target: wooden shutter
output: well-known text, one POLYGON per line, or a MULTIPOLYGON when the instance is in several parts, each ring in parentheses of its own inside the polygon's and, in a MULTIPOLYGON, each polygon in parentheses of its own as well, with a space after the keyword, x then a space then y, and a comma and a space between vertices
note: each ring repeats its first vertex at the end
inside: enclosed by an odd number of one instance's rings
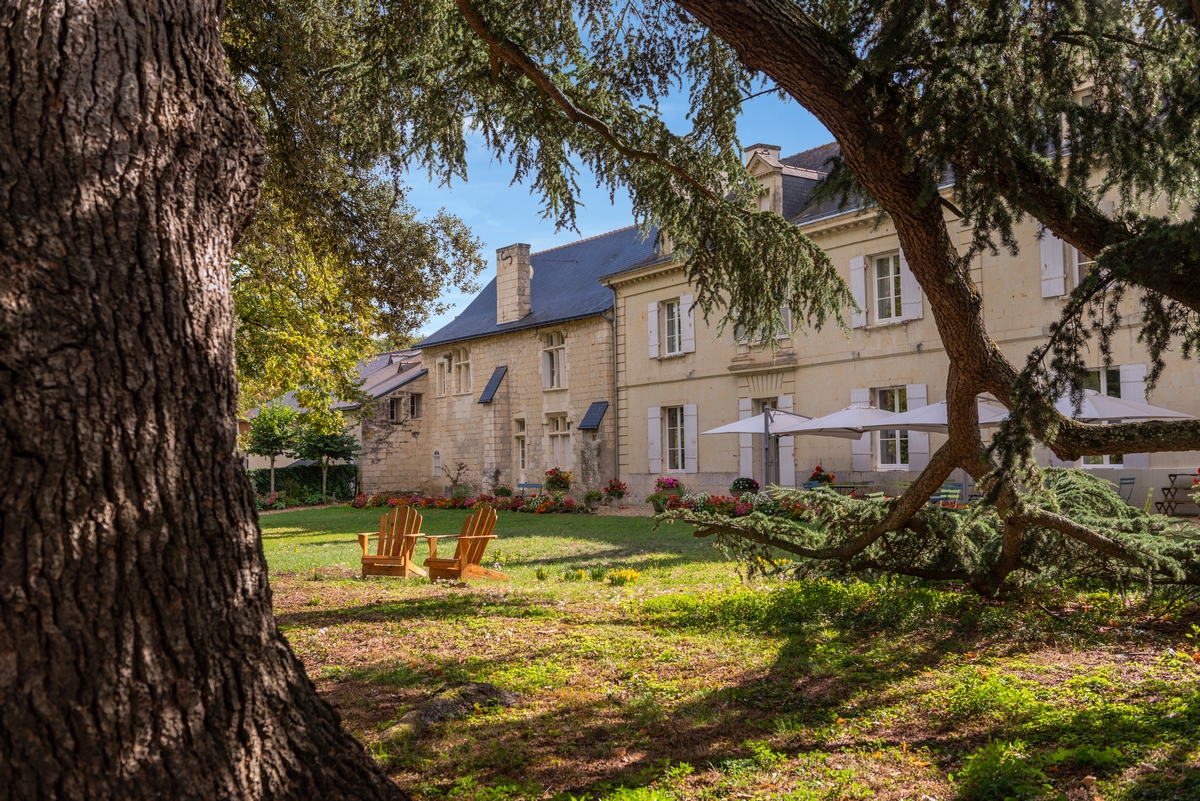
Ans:
POLYGON ((679 302, 679 324, 681 335, 681 348, 683 353, 690 353, 695 352, 695 327, 693 315, 693 295, 681 295, 679 302))
POLYGON ((923 319, 923 299, 921 287, 910 270, 902 250, 899 255, 900 267, 902 319, 907 320, 923 319))
MULTIPOLYGON (((739 476, 753 478, 754 462, 753 434, 739 434, 739 476)), ((739 419, 746 419, 752 416, 752 398, 740 398, 739 403, 739 419)))
POLYGON ((654 359, 659 358, 659 304, 656 302, 651 302, 648 306, 647 328, 648 334, 648 342, 649 358, 654 359))
POLYGON ((684 473, 698 473, 698 437, 697 404, 686 404, 682 407, 684 411, 684 473))
MULTIPOLYGON (((796 487, 796 476, 794 447, 795 437, 781 436, 778 440, 779 474, 779 485, 786 487, 796 487)), ((777 408, 782 411, 793 412, 793 395, 782 395, 777 398, 777 408)))
POLYGON ((867 326, 867 320, 866 261, 864 256, 851 257, 849 264, 849 284, 853 299, 862 311, 858 312, 852 312, 851 321, 853 329, 867 326))
POLYGON ((647 438, 648 448, 648 469, 650 474, 655 475, 662 473, 662 452, 661 407, 649 407, 647 417, 648 423, 647 438))
MULTIPOLYGON (((908 431, 909 464, 907 469, 913 472, 919 472, 925 469, 929 460, 929 434, 925 432, 908 431)), ((927 384, 908 384, 906 388, 907 407, 909 411, 927 406, 927 384)))
POLYGON ((1040 245, 1041 277, 1041 294, 1043 298, 1060 296, 1066 294, 1065 281, 1064 256, 1063 241, 1048 230, 1044 230, 1040 245))
MULTIPOLYGON (((856 472, 870 472, 872 468, 872 444, 873 436, 871 432, 867 432, 859 439, 851 440, 852 460, 852 470, 856 472)), ((866 388, 856 388, 851 390, 851 405, 860 405, 865 406, 870 405, 870 390, 866 388)))
MULTIPOLYGON (((550 362, 553 358, 553 351, 543 351, 541 355, 541 371, 542 387, 544 391, 552 388, 551 377, 551 373, 552 367, 550 362)), ((540 337, 538 342, 541 343, 540 337)))
MULTIPOLYGON (((1148 369, 1145 364, 1120 365, 1120 386, 1122 398, 1141 402, 1145 402, 1145 377, 1148 369)), ((1132 469, 1149 469, 1149 453, 1135 453, 1123 455, 1123 466, 1132 469)))

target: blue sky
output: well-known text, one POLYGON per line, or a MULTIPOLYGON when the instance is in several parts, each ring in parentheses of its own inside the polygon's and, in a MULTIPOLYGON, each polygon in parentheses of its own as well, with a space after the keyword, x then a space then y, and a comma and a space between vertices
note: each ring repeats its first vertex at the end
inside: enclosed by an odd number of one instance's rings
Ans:
MULTIPOLYGON (((630 225, 633 221, 628 197, 618 194, 613 204, 605 192, 596 188, 591 172, 580 172, 581 204, 578 214, 578 230, 555 230, 554 222, 542 219, 538 198, 530 194, 528 185, 510 184, 513 174, 512 165, 495 161, 468 136, 468 180, 448 187, 429 182, 422 173, 407 176, 409 202, 424 214, 433 214, 441 207, 463 219, 483 244, 483 254, 489 266, 478 279, 481 287, 495 276, 495 249, 518 242, 530 243, 534 252, 630 225)), ((794 102, 785 102, 774 96, 763 96, 746 102, 738 125, 743 146, 759 143, 780 145, 785 156, 831 141, 832 137, 813 116, 794 102)), ((452 291, 443 297, 454 306, 448 313, 430 318, 418 333, 427 336, 452 319, 473 297, 452 291)), ((666 119, 676 132, 688 131, 685 102, 664 105, 666 119)))

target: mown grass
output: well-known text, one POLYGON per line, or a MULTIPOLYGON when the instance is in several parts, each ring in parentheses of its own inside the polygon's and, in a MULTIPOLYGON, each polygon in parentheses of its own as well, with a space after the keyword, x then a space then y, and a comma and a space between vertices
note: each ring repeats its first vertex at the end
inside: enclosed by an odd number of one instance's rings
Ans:
MULTIPOLYGON (((1197 619, 1196 605, 1076 588, 1049 589, 997 603, 953 587, 899 581, 859 582, 807 581, 741 583, 731 563, 681 525, 653 529, 649 518, 500 514, 498 552, 511 581, 456 589, 413 580, 358 579, 356 531, 377 528, 379 511, 324 509, 265 516, 262 521, 279 622, 322 692, 398 782, 419 798, 674 801, 681 799, 991 799, 1200 799, 1200 664, 1192 655, 1200 646, 1186 636, 1197 619), (524 696, 515 708, 491 709, 433 726, 415 743, 388 740, 388 726, 447 682, 461 680, 490 681, 524 696), (640 572, 632 582, 618 587, 606 578, 614 568, 640 572)), ((423 527, 432 534, 457 531, 465 512, 430 511, 423 527)))

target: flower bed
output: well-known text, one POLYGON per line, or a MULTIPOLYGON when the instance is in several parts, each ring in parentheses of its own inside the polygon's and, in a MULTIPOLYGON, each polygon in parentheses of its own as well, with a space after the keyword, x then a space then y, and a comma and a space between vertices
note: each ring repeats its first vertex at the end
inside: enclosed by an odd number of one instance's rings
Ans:
POLYGON ((579 505, 574 498, 546 494, 530 497, 514 496, 508 497, 483 494, 477 495, 425 496, 393 496, 384 494, 372 495, 361 494, 350 504, 356 508, 380 508, 407 505, 415 508, 436 509, 476 509, 482 506, 490 506, 498 511, 507 511, 542 514, 555 513, 582 513, 587 511, 586 506, 579 505))
POLYGON ((756 511, 771 516, 795 520, 799 520, 807 507, 801 503, 787 499, 777 499, 764 495, 745 494, 740 497, 697 493, 683 496, 667 496, 665 506, 667 511, 688 510, 716 514, 728 517, 741 517, 756 511))

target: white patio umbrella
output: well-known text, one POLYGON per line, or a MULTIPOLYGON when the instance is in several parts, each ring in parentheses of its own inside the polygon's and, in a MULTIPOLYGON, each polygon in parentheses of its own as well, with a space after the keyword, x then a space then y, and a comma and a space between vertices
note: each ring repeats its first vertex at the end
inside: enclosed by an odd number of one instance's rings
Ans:
POLYGON ((809 417, 775 409, 768 409, 765 413, 740 420, 701 433, 704 434, 725 434, 729 433, 748 434, 762 434, 779 435, 779 428, 811 420, 809 417))
POLYGON ((895 416, 894 413, 869 406, 852 406, 825 416, 794 424, 781 429, 779 433, 786 436, 803 435, 830 436, 851 439, 859 439, 866 430, 865 426, 881 423, 895 416))
POLYGON ((1126 420, 1146 420, 1194 419, 1189 415, 1142 402, 1103 395, 1093 390, 1085 390, 1084 396, 1079 412, 1075 412, 1074 405, 1070 397, 1065 397, 1056 402, 1056 408, 1064 415, 1083 421, 1126 420))
MULTIPOLYGON (((905 430, 945 434, 948 430, 948 409, 946 400, 897 414, 883 422, 863 426, 863 431, 892 430, 905 430)), ((980 427, 998 426, 1008 415, 1008 410, 1002 406, 984 401, 978 401, 978 412, 980 427)))

